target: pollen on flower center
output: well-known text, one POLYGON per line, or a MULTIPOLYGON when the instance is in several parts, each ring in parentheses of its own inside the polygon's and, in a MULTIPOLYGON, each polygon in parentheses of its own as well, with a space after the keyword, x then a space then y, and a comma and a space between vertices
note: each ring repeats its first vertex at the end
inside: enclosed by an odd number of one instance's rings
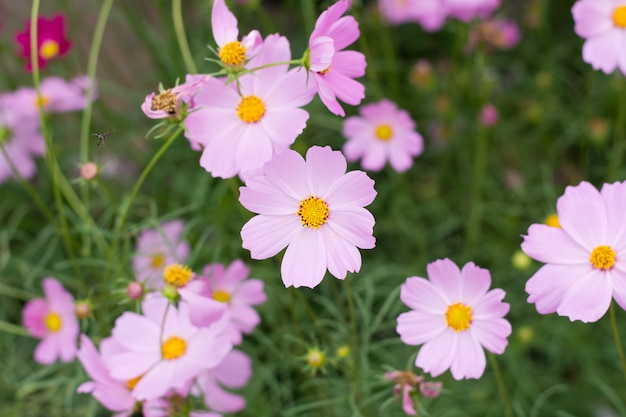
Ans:
POLYGON ((220 302, 225 303, 229 302, 230 300, 230 295, 227 291, 218 290, 213 292, 213 299, 220 302))
POLYGON ((140 375, 140 376, 130 379, 127 381, 126 385, 129 390, 133 390, 136 385, 143 376, 144 375, 140 375))
POLYGON ((544 222, 547 225, 552 227, 559 228, 561 227, 559 222, 558 215, 554 213, 547 216, 544 222))
POLYGON ((621 5, 623 6, 620 6, 615 9, 612 17, 614 22, 617 27, 626 29, 626 5, 621 5))
POLYGON ((330 66, 325 69, 321 71, 317 72, 317 73, 321 75, 325 75, 330 72, 332 66, 330 66))
POLYGON ((171 264, 165 267, 163 274, 165 282, 174 286, 179 287, 183 286, 191 279, 192 275, 192 271, 188 266, 180 264, 171 264))
POLYGON ((325 224, 329 216, 329 208, 326 202, 321 198, 313 196, 309 196, 309 197, 301 201, 297 213, 300 218, 303 225, 316 229, 325 224))
POLYGON ((52 332, 57 332, 61 329, 62 323, 61 317, 56 313, 50 313, 45 316, 45 325, 48 330, 52 332))
POLYGON ((614 250, 610 247, 605 245, 600 245, 595 248, 592 252, 589 259, 593 267, 596 269, 608 270, 612 268, 615 263, 616 258, 616 254, 614 250))
POLYGON ((42 58, 47 60, 56 57, 60 51, 60 47, 58 42, 54 40, 49 39, 44 41, 43 41, 39 49, 39 54, 42 58))
POLYGON ((177 107, 177 98, 175 94, 169 89, 162 92, 152 98, 151 105, 151 110, 156 111, 163 110, 170 114, 175 114, 177 107))
POLYGON ((464 304, 457 301, 457 303, 450 305, 445 315, 446 321, 448 326, 456 332, 460 332, 469 329, 472 319, 472 309, 464 304))
POLYGON ((237 108, 237 116, 243 121, 247 123, 255 123, 259 121, 264 116, 265 112, 265 106, 263 101, 258 97, 253 95, 249 95, 242 98, 237 108))
POLYGON ((49 101, 49 99, 45 96, 41 95, 43 96, 38 97, 34 102, 34 107, 38 109, 40 107, 45 109, 49 101))
POLYGON ((187 344, 185 340, 178 337, 174 336, 167 339, 161 346, 162 356, 163 359, 170 360, 178 358, 184 354, 186 350, 187 344))
POLYGON ((375 135, 378 139, 383 141, 387 141, 391 139, 393 135, 393 131, 390 125, 386 124, 381 124, 376 127, 375 131, 375 135))
POLYGON ((226 44, 220 49, 218 54, 222 62, 227 65, 232 66, 239 66, 244 62, 246 50, 246 47, 242 45, 239 41, 235 41, 226 44))
POLYGON ((152 254, 150 264, 152 268, 158 268, 162 266, 165 261, 165 257, 162 253, 152 254))

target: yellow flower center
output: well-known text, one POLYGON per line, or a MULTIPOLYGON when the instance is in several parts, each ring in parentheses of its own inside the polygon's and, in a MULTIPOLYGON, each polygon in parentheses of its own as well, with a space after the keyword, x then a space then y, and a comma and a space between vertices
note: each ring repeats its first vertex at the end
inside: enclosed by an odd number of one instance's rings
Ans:
POLYGON ((626 5, 624 5, 617 7, 614 11, 613 16, 613 20, 615 24, 617 27, 626 29, 626 5))
POLYGON ((57 41, 48 39, 48 40, 43 41, 41 45, 39 50, 39 54, 43 59, 48 60, 55 57, 59 54, 60 47, 57 41))
POLYGON ((551 214, 547 216, 545 220, 545 224, 552 227, 559 228, 561 227, 559 222, 558 215, 556 214, 551 214))
POLYGON ((300 218, 303 225, 315 229, 319 228, 324 224, 325 224, 329 216, 329 208, 326 202, 321 198, 313 196, 309 196, 309 197, 301 201, 297 214, 300 218))
POLYGON ((595 248, 592 252, 590 256, 590 261, 593 267, 596 269, 608 270, 612 268, 615 263, 616 258, 616 254, 614 250, 610 247, 605 245, 600 245, 595 248))
POLYGON ((449 306, 445 316, 448 326, 456 332, 460 332, 469 329, 472 319, 472 309, 462 303, 458 302, 449 306))
POLYGON ((220 290, 216 290, 218 291, 213 292, 213 299, 214 299, 219 302, 226 303, 230 301, 230 295, 228 292, 220 290))
POLYGON ((186 350, 187 345, 186 341, 178 337, 174 336, 169 338, 163 343, 161 348, 162 354, 162 359, 170 360, 178 358, 184 354, 186 350))
POLYGON ((45 325, 48 330, 52 332, 57 332, 61 329, 62 323, 61 317, 56 313, 50 313, 46 315, 45 320, 45 325))
POLYGON ((165 282, 173 286, 178 287, 184 286, 192 277, 192 271, 188 266, 180 264, 171 264, 166 266, 163 274, 165 282))
POLYGON ((159 254, 153 254, 151 257, 151 264, 150 262, 151 267, 156 269, 160 267, 164 264, 165 260, 165 256, 163 254, 157 253, 159 254))
POLYGON ((243 121, 247 123, 255 123, 259 121, 264 116, 265 112, 265 106, 263 101, 258 97, 253 95, 249 95, 242 98, 237 108, 237 116, 243 121))
POLYGON ((245 57, 246 49, 239 41, 235 41, 227 44, 220 48, 218 55, 223 63, 230 66, 237 66, 241 65, 244 61, 245 57))
POLYGON ((329 67, 323 70, 318 72, 318 74, 323 75, 325 75, 330 72, 332 66, 329 66, 329 67))
POLYGON ((392 127, 387 124, 382 124, 378 126, 377 126, 375 131, 375 135, 379 140, 386 141, 390 140, 392 138, 393 132, 392 127))
POLYGON ((162 110, 167 112, 169 114, 175 114, 177 109, 177 98, 175 94, 169 89, 162 92, 152 98, 151 105, 151 110, 156 111, 162 110))
POLYGON ((131 379, 127 381, 126 385, 129 390, 133 390, 136 385, 142 377, 144 375, 140 375, 140 376, 131 379))
POLYGON ((34 102, 34 107, 38 109, 40 108, 40 107, 45 109, 49 101, 49 99, 45 96, 41 95, 43 96, 38 97, 34 102))

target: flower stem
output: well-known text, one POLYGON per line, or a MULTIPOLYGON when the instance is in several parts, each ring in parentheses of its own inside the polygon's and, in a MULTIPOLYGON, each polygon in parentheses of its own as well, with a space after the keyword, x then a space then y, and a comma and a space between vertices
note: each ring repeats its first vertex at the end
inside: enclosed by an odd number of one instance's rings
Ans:
POLYGON ((488 351, 488 356, 495 375, 496 381, 498 388, 499 394, 505 409, 505 417, 513 417, 513 413, 504 382, 499 366, 497 359, 496 360, 495 355, 488 351))
POLYGON ((0 331, 5 331, 3 332, 9 333, 20 336, 31 336, 29 332, 24 328, 20 326, 8 322, 2 321, 0 321, 0 331))
POLYGON ((618 78, 618 91, 616 97, 620 97, 618 114, 616 126, 614 132, 614 145, 611 152, 611 157, 609 161, 609 166, 607 174, 608 181, 614 181, 620 178, 618 171, 622 166, 623 156, 626 149, 626 102, 623 98, 626 93, 626 76, 617 73, 618 78))
POLYGON ((352 343, 351 349, 352 357, 352 394, 355 401, 355 405, 358 405, 358 401, 360 388, 360 355, 358 335, 356 321, 356 317, 354 303, 352 295, 351 280, 348 276, 345 281, 345 287, 348 304, 350 320, 352 343))
POLYGON ((193 59, 186 36, 184 30, 184 25, 183 21, 181 0, 172 0, 172 17, 176 36, 183 59, 188 72, 192 74, 199 73, 193 59))
MULTIPOLYGON (((87 74, 90 84, 86 92, 86 106, 83 112, 81 121, 80 140, 80 158, 83 163, 88 161, 89 155, 89 134, 92 111, 93 98, 95 89, 95 76, 100 48, 102 43, 104 32, 110 11, 114 0, 105 0, 102 4, 94 32, 93 39, 91 44, 87 67, 87 74)), ((82 251, 81 249, 82 256, 90 256, 91 236, 89 225, 89 215, 88 218, 83 219, 84 225, 82 251)), ((81 200, 85 206, 85 210, 89 213, 89 188, 84 181, 81 185, 81 200)))
POLYGON ((302 66, 304 65, 304 61, 303 57, 298 59, 294 59, 289 61, 285 61, 266 64, 249 70, 250 72, 254 72, 263 69, 276 66, 283 65, 293 65, 302 66))
POLYGON ((614 302, 611 302, 610 309, 611 326, 615 344, 618 352, 624 373, 626 379, 626 360, 623 349, 621 344, 620 337, 618 332, 616 316, 615 311, 614 302))

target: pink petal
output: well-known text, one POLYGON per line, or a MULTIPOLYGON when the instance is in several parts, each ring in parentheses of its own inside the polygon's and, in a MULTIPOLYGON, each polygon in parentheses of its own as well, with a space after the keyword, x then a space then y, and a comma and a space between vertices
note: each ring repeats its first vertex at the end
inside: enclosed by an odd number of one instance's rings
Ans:
POLYGON ((304 159, 296 151, 288 150, 276 155, 276 156, 264 166, 265 173, 269 180, 273 184, 279 189, 293 198, 299 201, 308 197, 310 193, 306 180, 306 167, 304 159))
POLYGON ((372 234, 375 221, 370 212, 363 208, 359 207, 354 207, 350 209, 337 210, 331 211, 327 223, 328 227, 337 235, 344 239, 349 243, 363 249, 373 249, 376 241, 372 234))
POLYGON ((224 314, 226 310, 226 305, 213 299, 202 296, 186 288, 179 288, 179 293, 182 299, 189 303, 189 317, 191 324, 197 327, 205 327, 210 325, 220 319, 224 314))
MULTIPOLYGON (((363 53, 355 51, 341 51, 336 53, 333 59, 332 68, 330 73, 335 72, 349 78, 358 78, 365 75, 366 63, 365 55, 363 53)), ((354 81, 354 83, 360 84, 354 81)), ((359 92, 360 88, 358 88, 359 92)))
POLYGON ((306 158, 306 175, 308 187, 312 195, 318 196, 322 198, 328 198, 328 193, 335 182, 345 175, 347 167, 347 163, 344 156, 338 151, 334 151, 328 146, 323 147, 313 146, 307 151, 306 158))
POLYGON ((622 182, 618 182, 611 184, 604 184, 601 190, 601 195, 604 201, 607 214, 607 221, 610 226, 608 229, 607 243, 617 251, 622 249, 626 249, 626 210, 623 209, 626 207, 626 183, 622 182))
POLYGON ((461 272, 457 265, 449 259, 445 259, 437 260, 427 265, 427 273, 430 280, 440 291, 446 301, 447 305, 461 301, 462 301, 461 287, 462 283, 461 278, 461 272))
MULTIPOLYGON (((275 151, 284 150, 294 143, 295 139, 300 135, 306 126, 306 123, 309 118, 309 113, 305 110, 292 107, 287 108, 279 108, 268 110, 263 119, 259 122, 270 139, 275 151)), ((258 138, 251 138, 253 140, 258 138)))
POLYGON ((151 321, 147 318, 131 312, 125 312, 116 320, 114 329, 112 331, 112 336, 123 346, 127 349, 139 352, 151 353, 160 348, 151 345, 149 341, 153 341, 158 344, 159 339, 160 329, 151 321))
POLYGON ((461 272, 462 278, 460 283, 461 285, 461 298, 463 302, 469 305, 472 305, 479 301, 487 292, 491 284, 491 278, 488 270, 476 266, 472 261, 463 266, 461 272))
POLYGON ((397 325, 396 330, 403 343, 410 345, 419 345, 435 339, 444 333, 447 329, 443 315, 437 316, 417 311, 409 311, 399 315, 397 319, 397 325))
POLYGON ((374 188, 374 181, 368 175, 361 171, 350 171, 335 181, 330 188, 325 198, 330 207, 334 210, 340 210, 347 206, 356 206, 363 207, 372 203, 377 194, 374 188))
POLYGON ((414 407, 413 401, 410 395, 410 393, 413 389, 410 385, 406 384, 403 387, 402 406, 403 410, 407 415, 411 415, 413 416, 417 414, 414 407))
POLYGON ((502 289, 495 289, 490 291, 474 304, 472 306, 473 314, 473 318, 477 320, 483 319, 487 320, 498 317, 503 317, 509 312, 510 306, 508 303, 503 303, 502 301, 506 294, 502 289))
POLYGON ((23 324, 32 335, 38 338, 44 337, 48 331, 45 322, 45 318, 49 311, 48 303, 43 298, 38 298, 27 302, 23 309, 23 324))
POLYGON ((448 329, 440 334, 438 337, 427 342, 420 348, 415 364, 418 367, 429 373, 434 377, 439 375, 449 369, 455 356, 458 354, 457 341, 457 335, 452 331, 448 329))
POLYGON ((331 66, 332 60, 335 53, 335 48, 333 39, 326 36, 320 36, 310 42, 309 46, 310 50, 310 58, 311 62, 310 66, 310 70, 314 72, 320 72, 331 66))
POLYGON ((152 400, 160 397, 166 393, 177 382, 174 378, 176 363, 176 361, 162 361, 148 371, 138 382, 132 392, 133 397, 139 400, 152 400))
POLYGON ((557 310, 557 314, 569 317, 571 321, 578 320, 585 322, 594 322, 600 319, 607 311, 610 305, 612 297, 612 291, 611 282, 606 275, 606 272, 592 270, 573 281, 565 292, 562 300, 557 310))
POLYGON ((264 289, 264 285, 263 281, 256 279, 251 279, 242 283, 237 290, 236 297, 237 302, 240 302, 252 305, 257 305, 265 302, 267 298, 264 289))
POLYGON ((548 264, 539 269, 526 283, 525 290, 529 295, 528 300, 529 303, 535 303, 537 311, 541 314, 547 314, 556 312, 563 299, 564 294, 574 281, 591 270, 591 266, 585 265, 580 266, 572 265, 558 265, 548 264))
POLYGON ((607 219, 605 205, 603 200, 598 190, 588 182, 582 182, 577 186, 568 186, 565 191, 564 195, 557 200, 557 210, 560 224, 565 231, 578 243, 583 246, 590 252, 597 246, 606 243, 607 227, 607 219))
POLYGON ((160 345, 156 342, 160 352, 156 353, 148 354, 132 352, 126 352, 118 354, 111 358, 109 365, 110 369, 110 373, 113 378, 126 381, 137 377, 146 373, 149 369, 157 364, 161 359, 160 345))
POLYGON ((292 242, 301 231, 303 227, 295 212, 293 216, 276 216, 258 215, 249 220, 243 227, 241 231, 242 245, 243 248, 249 250, 253 259, 266 259, 275 255, 292 242))
POLYGON ((211 19, 213 35, 217 45, 221 47, 230 42, 236 41, 238 37, 238 23, 236 18, 227 7, 224 0, 214 0, 211 19))
POLYGON ((483 350, 477 340, 473 338, 471 332, 460 332, 456 335, 458 340, 458 347, 451 365, 451 371, 452 375, 456 380, 473 378, 477 379, 481 377, 484 372, 486 365, 486 358, 483 350))
POLYGON ((232 303, 228 312, 234 325, 240 332, 251 333, 260 322, 260 317, 254 308, 246 304, 232 303))
POLYGON ((584 38, 590 38, 601 34, 609 30, 613 29, 611 4, 608 2, 600 2, 596 0, 592 1, 577 1, 572 8, 572 12, 575 23, 575 33, 584 38))
POLYGON ((327 34, 334 40, 334 46, 336 51, 342 50, 356 41, 360 34, 358 23, 353 16, 344 16, 334 23, 327 34))
POLYGON ((59 313, 74 312, 74 297, 64 289, 61 283, 57 280, 53 278, 45 278, 42 283, 43 290, 51 310, 59 313))
MULTIPOLYGON (((246 66, 248 68, 255 68, 280 62, 287 62, 291 60, 291 55, 289 41, 283 36, 277 34, 273 34, 266 37, 261 50, 250 61, 246 66)), ((284 65, 274 65, 254 72, 254 74, 246 75, 243 77, 251 77, 254 87, 254 93, 266 97, 267 87, 274 88, 279 84, 277 81, 287 72, 289 65, 284 65)))
POLYGON ((614 268, 606 273, 610 276, 613 292, 613 296, 616 301, 622 309, 626 310, 626 272, 614 268))
POLYGON ((321 234, 316 230, 305 227, 293 238, 286 251, 281 264, 281 274, 283 282, 286 287, 292 286, 297 287, 304 286, 313 288, 319 284, 322 280, 326 271, 327 262, 323 239, 321 234))
POLYGON ((247 384, 252 374, 252 362, 249 356, 238 350, 232 350, 222 361, 218 366, 213 369, 213 375, 220 383, 230 388, 242 388, 247 384))
POLYGON ((83 367, 86 373, 95 381, 112 381, 109 372, 92 342, 87 336, 83 334, 80 339, 81 341, 79 350, 76 355, 83 367))
POLYGON ((311 34, 310 39, 312 40, 319 36, 324 36, 328 34, 331 29, 332 25, 336 23, 341 16, 347 9, 349 5, 349 0, 339 0, 323 12, 321 13, 316 22, 314 30, 311 34))
POLYGON ((332 275, 339 279, 345 279, 347 272, 359 272, 361 265, 361 257, 357 247, 336 234, 329 228, 322 228, 321 231, 326 249, 327 268, 332 275))
POLYGON ((620 52, 624 50, 619 48, 622 43, 622 35, 619 30, 614 29, 597 36, 587 39, 583 45, 582 55, 584 61, 592 65, 593 69, 599 69, 608 74, 612 73, 618 66, 620 52))
POLYGON ((34 358, 36 362, 46 365, 49 365, 55 362, 58 357, 59 353, 59 349, 57 340, 53 337, 48 336, 43 338, 36 348, 34 352, 34 358))
POLYGON ((245 408, 246 402, 244 398, 238 395, 230 393, 221 388, 215 381, 208 379, 202 383, 202 385, 204 394, 205 404, 213 410, 223 413, 234 413, 240 411, 245 408))
POLYGON ((276 188, 274 184, 269 181, 267 177, 261 175, 249 179, 246 183, 246 187, 240 187, 240 195, 239 200, 242 205, 251 212, 268 215, 281 215, 285 216, 292 215, 297 211, 300 201, 276 188))
POLYGON ((324 105, 334 114, 342 117, 346 115, 340 104, 338 103, 334 89, 330 86, 326 78, 327 74, 323 75, 318 73, 314 73, 314 76, 319 96, 324 105))
POLYGON ((533 224, 529 228, 527 237, 523 235, 524 241, 521 245, 522 250, 529 256, 541 262, 547 263, 568 264, 574 264, 589 263, 589 257, 592 249, 585 249, 578 243, 571 238, 563 229, 549 226, 542 224, 533 224))
POLYGON ((473 320, 471 326, 471 331, 481 345, 490 352, 497 354, 501 354, 504 352, 508 342, 506 338, 511 334, 512 328, 509 322, 504 319, 498 319, 496 320, 473 320))
POLYGON ((346 103, 354 106, 359 105, 365 96, 365 89, 362 84, 347 76, 337 71, 331 71, 325 75, 326 81, 333 92, 339 99, 346 103))
POLYGON ((438 287, 434 285, 429 281, 423 278, 417 277, 409 277, 401 287, 400 298, 403 303, 410 308, 431 315, 442 315, 447 311, 448 303, 445 299, 445 296, 438 287))

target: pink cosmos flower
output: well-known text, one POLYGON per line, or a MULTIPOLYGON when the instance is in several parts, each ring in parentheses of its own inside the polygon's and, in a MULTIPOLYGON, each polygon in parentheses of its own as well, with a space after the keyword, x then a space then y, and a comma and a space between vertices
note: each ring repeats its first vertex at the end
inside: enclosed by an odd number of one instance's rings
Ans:
POLYGON ((250 269, 240 260, 236 260, 226 268, 221 264, 207 265, 204 269, 202 278, 207 280, 210 296, 214 299, 227 305, 224 319, 229 323, 225 331, 226 336, 235 345, 242 343, 242 333, 250 334, 260 322, 260 317, 253 307, 266 301, 263 281, 256 279, 247 279, 250 269))
POLYGON ((247 222, 241 230, 242 246, 250 251, 253 259, 265 259, 273 256, 287 246, 281 265, 282 280, 286 286, 306 286, 312 288, 319 284, 327 270, 338 279, 344 279, 348 271, 359 272, 362 259, 357 248, 370 249, 375 246, 375 239, 372 234, 375 221, 371 213, 364 208, 372 202, 376 194, 373 180, 361 171, 346 172, 347 163, 342 153, 327 147, 313 146, 307 152, 305 161, 296 151, 288 150, 276 156, 264 166, 264 175, 255 176, 247 181, 246 186, 240 188, 240 202, 246 209, 259 214, 247 222))
POLYGON ((235 389, 244 387, 248 382, 252 374, 252 360, 244 353, 237 350, 233 350, 225 357, 219 365, 212 369, 204 371, 197 377, 196 382, 203 394, 206 406, 212 410, 222 413, 235 413, 244 409, 246 405, 246 401, 243 397, 229 392, 223 389, 222 385, 226 387, 235 389))
POLYGON ((421 153, 423 149, 423 139, 415 130, 415 124, 407 111, 398 109, 395 103, 388 100, 383 100, 378 103, 373 103, 360 107, 359 112, 361 116, 354 116, 345 120, 343 127, 343 133, 348 139, 342 150, 348 161, 353 162, 362 158, 361 165, 365 170, 380 171, 388 160, 397 172, 402 172, 410 168, 413 163, 413 158, 421 153))
POLYGON ((142 304, 143 315, 126 312, 116 320, 111 336, 123 347, 125 351, 113 356, 109 365, 112 378, 127 380, 140 377, 131 394, 138 400, 151 400, 162 396, 172 389, 183 388, 204 369, 212 368, 219 364, 232 348, 231 344, 222 334, 222 326, 214 325, 207 328, 197 328, 190 323, 188 305, 180 302, 177 309, 165 299, 160 297, 152 297, 145 300, 142 304))
POLYGON ((447 10, 450 17, 456 18, 462 21, 467 22, 476 17, 484 18, 490 15, 500 4, 500 0, 445 0, 447 10))
POLYGON ((219 57, 224 64, 231 67, 240 67, 244 65, 245 61, 251 58, 257 53, 257 49, 262 43, 262 38, 260 34, 256 29, 252 31, 240 41, 238 39, 238 23, 236 18, 227 7, 224 0, 214 0, 211 19, 213 35, 218 47, 218 53, 219 57))
POLYGON ((626 76, 626 54, 624 50, 626 43, 626 0, 578 0, 571 9, 575 22, 575 31, 578 35, 586 40, 583 46, 582 56, 584 61, 592 65, 595 70, 599 69, 608 74, 619 68, 626 76))
POLYGON ((124 351, 121 345, 111 338, 104 339, 100 344, 101 353, 98 353, 92 341, 85 335, 81 335, 81 341, 80 348, 76 355, 86 372, 92 379, 80 385, 77 389, 77 393, 90 393, 107 409, 117 412, 116 417, 130 417, 136 405, 136 401, 131 395, 131 391, 137 381, 133 380, 124 381, 111 378, 106 359, 124 351))
MULTIPOLYGON (((40 16, 37 20, 37 33, 38 65, 39 69, 44 68, 48 61, 66 54, 72 45, 66 37, 65 22, 65 18, 63 14, 58 14, 50 19, 40 16)), ((19 55, 26 59, 26 71, 32 71, 31 52, 31 47, 30 40, 31 36, 30 27, 30 21, 27 21, 24 31, 17 34, 15 40, 21 48, 19 55)))
POLYGON ((431 31, 439 30, 445 22, 447 15, 447 9, 443 0, 379 0, 378 4, 384 19, 390 24, 395 25, 402 23, 414 21, 420 23, 424 30, 431 31))
POLYGON ((51 364, 59 358, 64 362, 69 362, 73 360, 77 351, 76 341, 79 331, 78 321, 75 314, 73 296, 64 289, 60 282, 53 278, 44 278, 42 285, 46 299, 39 298, 29 301, 23 308, 23 324, 34 337, 42 339, 34 353, 34 359, 41 364, 51 364))
POLYGON ((137 280, 153 288, 162 288, 163 284, 163 273, 166 266, 170 264, 179 263, 183 263, 189 254, 189 245, 182 238, 182 233, 185 226, 183 221, 178 220, 163 223, 158 229, 146 229, 140 234, 135 247, 135 254, 133 257, 133 270, 137 280))
MULTIPOLYGON (((84 76, 78 76, 68 82, 60 77, 52 76, 43 79, 40 85, 41 96, 39 99, 35 89, 31 87, 23 87, 17 90, 13 94, 12 105, 15 111, 25 117, 34 117, 39 118, 39 107, 42 107, 46 113, 58 113, 75 111, 84 109, 88 105, 87 90, 91 84, 88 77, 84 76)), ((92 97, 97 98, 97 89, 92 97)), ((97 88, 94 84, 93 88, 97 88)))
POLYGON ((312 73, 320 99, 333 114, 345 116, 345 112, 338 102, 337 98, 351 105, 358 105, 365 96, 365 90, 363 85, 353 79, 364 75, 366 64, 365 57, 361 52, 342 50, 357 40, 360 34, 357 21, 351 16, 341 17, 349 5, 349 0, 339 0, 320 15, 316 22, 315 27, 309 38, 310 61, 307 67, 312 73))
POLYGON ((465 378, 481 378, 486 365, 486 360, 483 347, 496 355, 503 353, 507 345, 507 338, 511 332, 511 325, 503 318, 509 310, 509 304, 502 301, 506 293, 500 289, 488 291, 491 281, 489 271, 478 267, 471 262, 466 264, 461 270, 448 258, 428 264, 427 269, 429 280, 418 277, 409 277, 401 287, 401 301, 413 310, 400 314, 397 320, 397 330, 403 342, 410 345, 424 344, 418 354, 415 365, 435 377, 450 369, 454 378, 458 380, 465 378))
MULTIPOLYGON (((185 125, 189 139, 205 146, 199 164, 215 177, 229 178, 238 174, 244 178, 252 172, 260 170, 264 163, 270 160, 274 153, 287 149, 304 129, 309 116, 308 112, 300 108, 311 101, 315 93, 312 88, 307 88, 306 80, 307 74, 297 68, 288 71, 288 65, 280 65, 259 70, 239 78, 239 94, 234 84, 226 85, 224 81, 216 78, 209 79, 195 98, 197 109, 185 118, 185 125)), ((270 63, 290 61, 291 57, 288 40, 280 35, 269 35, 265 41, 262 50, 248 63, 252 69, 270 63)))
POLYGON ((555 313, 569 317, 571 321, 596 322, 607 312, 612 296, 622 308, 626 309, 626 237, 624 204, 626 200, 626 182, 603 185, 600 191, 586 181, 574 187, 569 186, 557 202, 558 228, 542 224, 531 225, 521 247, 528 256, 546 264, 537 271, 525 285, 529 303, 535 303, 538 312, 544 314, 555 313))
POLYGON ((30 180, 34 175, 36 171, 36 166, 32 157, 44 155, 45 149, 45 142, 40 130, 40 123, 38 117, 27 118, 20 115, 14 108, 13 93, 0 94, 0 183, 5 181, 14 175, 11 163, 22 177, 30 180))
POLYGON ((183 103, 190 107, 186 110, 191 110, 195 107, 193 98, 211 76, 202 74, 188 74, 186 77, 186 82, 170 89, 165 90, 158 93, 152 93, 147 96, 141 106, 142 110, 146 116, 152 119, 160 119, 180 116, 181 107, 183 103))
POLYGON ((397 396, 402 392, 402 407, 404 412, 408 415, 417 415, 411 394, 415 392, 419 392, 426 397, 433 398, 439 396, 442 388, 442 383, 440 382, 425 381, 423 376, 418 376, 410 371, 393 371, 384 373, 384 378, 385 378, 394 382, 394 395, 397 396))

